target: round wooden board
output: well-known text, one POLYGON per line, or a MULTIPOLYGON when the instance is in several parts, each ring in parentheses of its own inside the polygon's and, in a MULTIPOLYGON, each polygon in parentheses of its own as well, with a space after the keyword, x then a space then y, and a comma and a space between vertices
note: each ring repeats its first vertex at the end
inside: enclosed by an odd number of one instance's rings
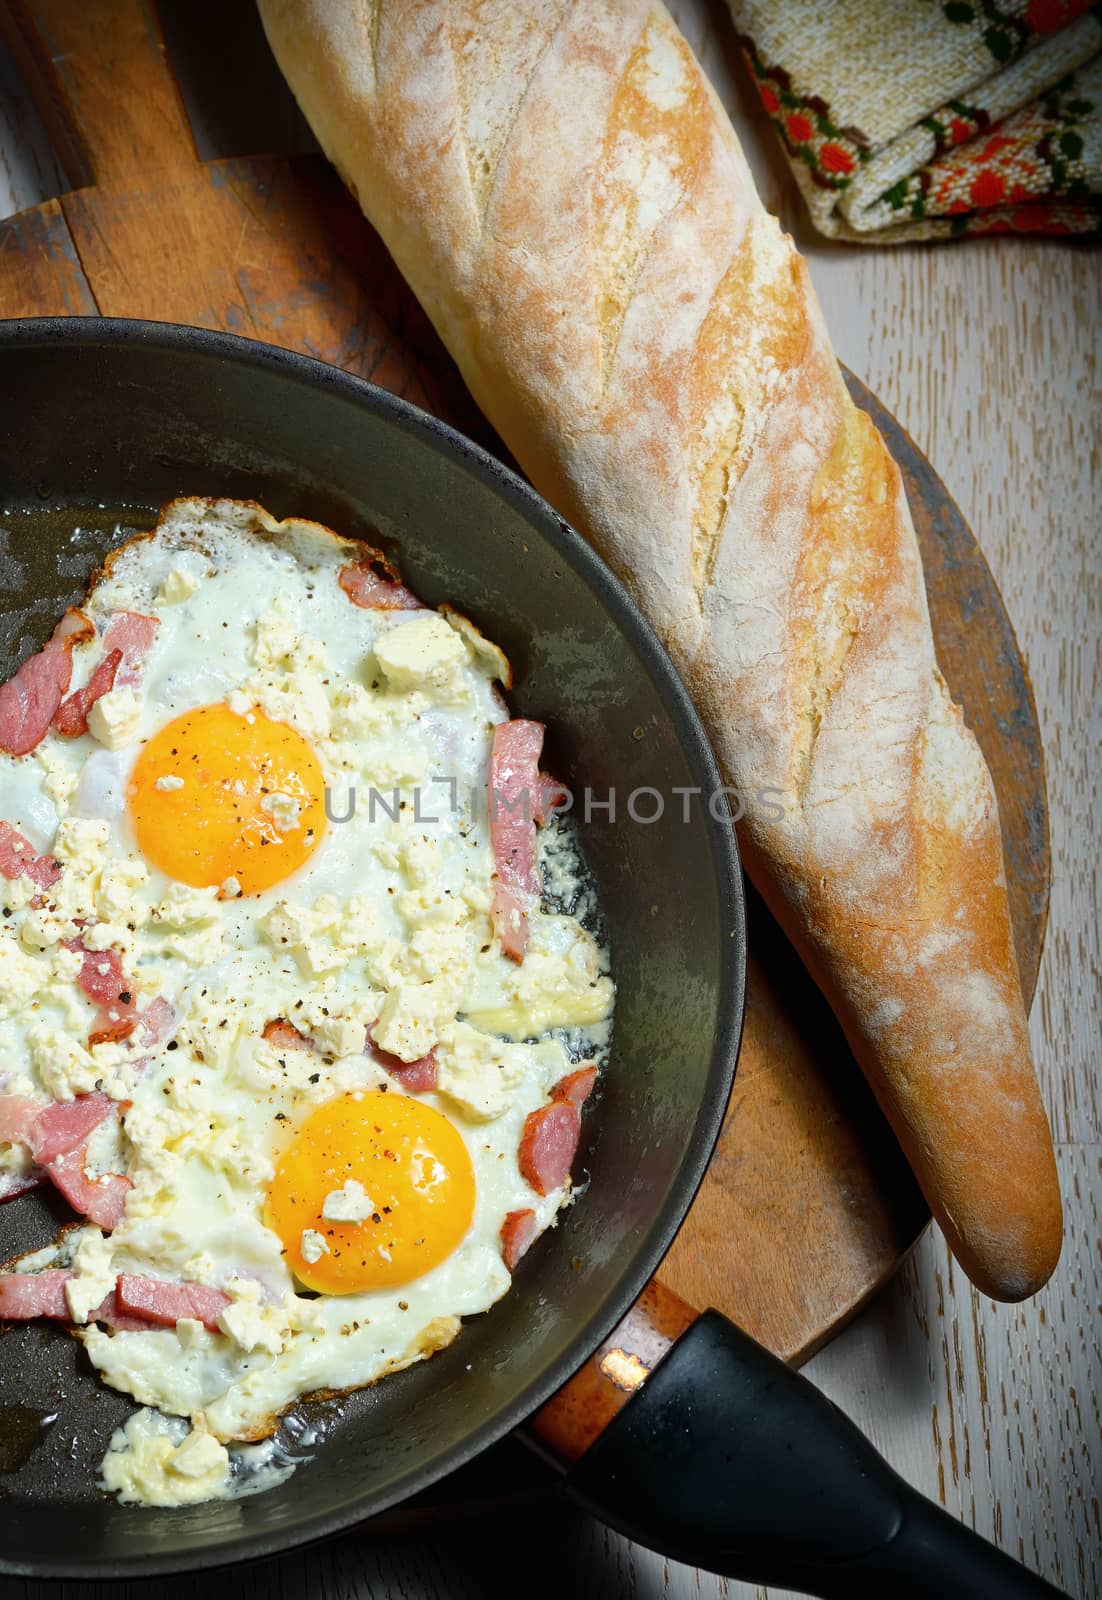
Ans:
MULTIPOLYGON (((81 189, 0 225, 0 316, 97 313, 141 317, 224 329, 303 351, 398 392, 505 455, 467 395, 448 357, 377 239, 324 162, 313 156, 199 160, 150 10, 139 0, 107 0, 111 16, 81 0, 36 0, 34 15, 12 0, 0 14, 24 76, 81 189)), ((752 903, 747 1022, 734 1095, 712 1167, 661 1275, 691 1303, 717 1305, 780 1355, 800 1361, 826 1340, 896 1269, 928 1221, 926 1208, 829 1011, 760 903, 752 903)), ((940 665, 985 751, 999 796, 1019 962, 1027 996, 1034 989, 1047 910, 1050 868, 1042 755, 1030 683, 1000 597, 974 538, 934 470, 897 424, 853 377, 854 395, 885 434, 903 473, 922 548, 940 665)))

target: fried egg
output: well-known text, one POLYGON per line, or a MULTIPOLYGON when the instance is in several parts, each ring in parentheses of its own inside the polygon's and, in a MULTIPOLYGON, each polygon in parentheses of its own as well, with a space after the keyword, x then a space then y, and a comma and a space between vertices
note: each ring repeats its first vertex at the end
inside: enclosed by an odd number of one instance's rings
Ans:
MULTIPOLYGON (((500 895, 517 850, 574 859, 566 823, 494 830, 492 788, 508 714, 497 683, 509 684, 506 658, 458 613, 423 608, 376 554, 313 523, 276 520, 251 503, 185 500, 166 508, 156 529, 115 551, 70 627, 71 682, 46 734, 20 755, 11 695, 0 715, 0 1009, 0 1194, 53 1180, 86 1220, 48 1252, 18 1265, 22 1303, 73 1323, 102 1379, 143 1406, 112 1442, 101 1481, 125 1500, 164 1506, 230 1494, 242 1471, 236 1446, 270 1435, 280 1415, 306 1394, 360 1388, 433 1353, 507 1290, 523 1245, 553 1223, 573 1191, 550 1130, 569 1129, 608 1045, 614 996, 605 947, 563 902, 511 889, 504 944, 500 895)), ((10 1281, 0 1274, 0 1317, 20 1314, 10 1281)))

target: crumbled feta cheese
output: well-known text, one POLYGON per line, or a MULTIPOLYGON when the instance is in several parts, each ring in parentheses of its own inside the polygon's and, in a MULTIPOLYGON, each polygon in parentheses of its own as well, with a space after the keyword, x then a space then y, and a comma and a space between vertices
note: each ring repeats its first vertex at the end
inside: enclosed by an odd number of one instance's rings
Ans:
POLYGON ((100 920, 123 925, 140 927, 148 920, 149 906, 137 898, 137 893, 149 880, 149 870, 138 857, 114 857, 104 865, 96 898, 96 910, 100 920))
POLYGON ((225 1287, 232 1303, 220 1315, 218 1320, 220 1329, 245 1351, 263 1350, 272 1355, 279 1355, 292 1332, 287 1309, 278 1303, 263 1304, 261 1285, 254 1279, 233 1278, 225 1287))
POLYGON ((119 750, 131 743, 138 733, 141 719, 141 703, 132 688, 123 688, 106 692, 94 703, 87 715, 87 730, 100 744, 110 750, 119 750))
POLYGON ((410 614, 409 619, 393 625, 376 640, 375 657, 391 689, 400 692, 419 690, 441 704, 458 704, 469 698, 471 690, 464 671, 470 659, 466 643, 443 617, 431 611, 410 614))
POLYGON ((72 1263, 76 1275, 65 1284, 66 1298, 73 1321, 84 1325, 90 1314, 98 1308, 115 1287, 117 1271, 113 1264, 111 1241, 98 1229, 90 1227, 83 1229, 72 1263))
POLYGON ((162 947, 197 968, 217 959, 222 950, 225 931, 220 912, 217 889, 211 888, 194 888, 180 884, 172 884, 153 911, 153 918, 161 930, 162 947))
POLYGON ((218 916, 217 891, 212 888, 195 888, 174 882, 154 909, 153 916, 157 921, 181 927, 208 921, 218 916))
POLYGON ((375 1043, 407 1063, 424 1057, 436 1042, 441 1024, 453 1018, 456 1010, 457 994, 455 986, 444 977, 429 983, 419 984, 402 984, 388 992, 383 1002, 373 1033, 375 1043))
POLYGON ((321 677, 307 671, 292 671, 279 675, 278 681, 268 681, 259 676, 249 680, 249 688, 255 690, 256 700, 266 715, 273 721, 287 723, 312 742, 328 739, 331 731, 330 707, 326 688, 321 677))
POLYGON ((288 901, 281 901, 263 918, 260 927, 272 944, 293 954, 297 964, 306 977, 322 977, 345 966, 350 952, 342 941, 343 917, 341 904, 334 895, 320 896, 313 909, 288 901))
POLYGON ((331 702, 331 731, 335 738, 361 740, 377 734, 385 727, 389 715, 388 708, 382 700, 372 696, 362 684, 351 681, 342 684, 335 690, 331 702))
POLYGON ((211 1337, 203 1323, 196 1319, 186 1318, 177 1321, 175 1325, 176 1335, 183 1350, 201 1349, 208 1345, 211 1337))
POLYGON ((43 786, 44 791, 59 809, 66 810, 76 795, 80 782, 80 769, 69 764, 59 755, 54 744, 48 740, 38 746, 35 752, 35 758, 46 774, 43 786))
POLYGON ((27 1036, 32 1060, 44 1088, 56 1100, 69 1100, 96 1089, 103 1074, 102 1069, 88 1050, 68 1031, 43 1024, 30 1030, 27 1036))
POLYGON ((260 808, 270 817, 281 834, 295 831, 301 827, 302 802, 296 797, 277 791, 263 797, 260 808))
POLYGON ((315 1229, 305 1229, 302 1233, 300 1247, 303 1259, 310 1264, 315 1264, 325 1255, 329 1253, 329 1248, 323 1235, 315 1229))
POLYGON ((317 1048, 326 1055, 339 1057, 364 1052, 367 1030, 378 1014, 379 996, 373 990, 357 991, 354 1003, 344 998, 339 1000, 326 990, 319 995, 306 995, 296 1007, 296 1025, 310 1036, 317 1048))
POLYGON ((173 1473, 195 1480, 209 1478, 214 1473, 223 1478, 228 1470, 229 1460, 227 1449, 208 1432, 193 1429, 175 1451, 170 1461, 170 1468, 173 1473))
POLYGON ((42 891, 29 877, 23 876, 10 880, 0 873, 0 905, 4 910, 12 913, 24 910, 42 891))
POLYGON ((49 966, 39 958, 26 954, 13 937, 0 938, 0 1019, 14 1016, 32 1001, 42 984, 49 976, 49 966))
POLYGON ((370 1217, 376 1208, 361 1184, 356 1179, 349 1179, 342 1188, 331 1192, 325 1198, 322 1208, 322 1215, 325 1220, 335 1222, 359 1223, 370 1217))
POLYGON ((154 605, 172 605, 184 603, 198 590, 199 581, 193 574, 183 569, 172 568, 166 577, 154 599, 154 605))
POLYGON ((110 839, 110 825, 105 819, 69 817, 60 822, 51 853, 63 864, 73 868, 73 874, 93 872, 99 868, 101 856, 106 849, 110 839))
POLYGON ((166 793, 178 791, 184 788, 184 779, 175 774, 163 774, 155 780, 154 787, 157 791, 166 793))
POLYGON ((231 875, 224 880, 220 886, 220 893, 223 898, 235 898, 240 896, 242 892, 240 882, 236 877, 231 875))
POLYGON ((436 1056, 438 1090, 452 1100, 473 1121, 482 1122, 493 1120, 507 1109, 509 1102, 508 1090, 515 1087, 524 1077, 524 1047, 507 1044, 464 1023, 454 1022, 441 1029, 436 1056))

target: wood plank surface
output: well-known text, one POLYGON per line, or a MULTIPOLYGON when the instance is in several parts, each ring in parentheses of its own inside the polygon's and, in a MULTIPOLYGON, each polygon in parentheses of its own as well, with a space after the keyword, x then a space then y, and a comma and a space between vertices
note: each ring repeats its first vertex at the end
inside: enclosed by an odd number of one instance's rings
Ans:
MULTIPOLYGON (((929 1233, 895 1282, 808 1369, 907 1477, 1080 1597, 1095 1595, 1102 1577, 1099 1543, 1099 1212, 1102 1207, 1097 1060, 1102 1027, 1099 1000, 1098 882, 1100 625, 1097 530, 1099 262, 1091 252, 1033 240, 885 251, 827 246, 801 233, 839 353, 900 418, 937 465, 979 536, 1006 599, 1032 671, 1048 758, 1055 872, 1050 928, 1032 1020, 1034 1043, 1056 1131, 1067 1202, 1068 1237, 1063 1261, 1050 1288, 1024 1308, 997 1307, 979 1297, 952 1266, 940 1237, 929 1233)), ((351 1539, 227 1581, 235 1593, 414 1597, 515 1594, 538 1540, 539 1574, 523 1592, 629 1596, 750 1595, 756 1591, 666 1563, 566 1511, 552 1520, 540 1513, 380 1540, 351 1539)), ((793 187, 738 71, 724 10, 708 0, 682 0, 674 8, 732 110, 768 202, 791 224, 801 222, 793 187)), ((22 208, 35 175, 4 142, 0 170, 14 176, 2 212, 22 208)), ((184 1599, 219 1586, 205 1579, 159 1586, 184 1599)), ((3 1598, 57 1593, 50 1585, 0 1585, 3 1598)), ((23 115, 0 104, 0 136, 23 115)))

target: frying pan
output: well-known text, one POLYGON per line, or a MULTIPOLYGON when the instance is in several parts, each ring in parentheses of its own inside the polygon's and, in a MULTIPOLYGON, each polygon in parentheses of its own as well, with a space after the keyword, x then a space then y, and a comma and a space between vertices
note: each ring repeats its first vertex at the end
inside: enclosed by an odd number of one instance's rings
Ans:
MULTIPOLYGON (((599 1101, 587 1111, 578 1163, 589 1177, 584 1197, 523 1261, 510 1294, 441 1354, 365 1392, 306 1410, 323 1440, 288 1482, 257 1497, 170 1511, 120 1506, 95 1488, 97 1463, 130 1404, 99 1384, 75 1340, 33 1326, 0 1333, 0 1575, 102 1579, 184 1571, 263 1557, 340 1531, 426 1487, 529 1418, 545 1449, 571 1466, 568 1489, 605 1520, 665 1553, 739 1575, 837 1595, 955 1593, 1055 1593, 904 1486, 832 1405, 717 1314, 696 1315, 650 1280, 695 1194, 720 1126, 735 1068, 743 995, 746 923, 733 829, 712 796, 721 783, 699 723, 668 659, 625 591, 577 535, 515 475, 476 446, 392 395, 293 353, 209 332, 147 323, 79 318, 0 323, 0 382, 6 425, 0 444, 0 674, 6 676, 44 637, 121 527, 148 526, 158 505, 182 492, 258 499, 277 516, 303 515, 392 549, 410 583, 431 603, 453 600, 503 646, 517 669, 513 708, 550 725, 549 766, 576 790, 618 795, 619 819, 596 807, 582 837, 608 921, 618 993, 614 1054, 599 1101), (680 799, 649 824, 624 817, 629 794, 699 790, 685 821, 680 799)), ((64 1216, 47 1195, 0 1209, 0 1260, 49 1241, 64 1216)))

